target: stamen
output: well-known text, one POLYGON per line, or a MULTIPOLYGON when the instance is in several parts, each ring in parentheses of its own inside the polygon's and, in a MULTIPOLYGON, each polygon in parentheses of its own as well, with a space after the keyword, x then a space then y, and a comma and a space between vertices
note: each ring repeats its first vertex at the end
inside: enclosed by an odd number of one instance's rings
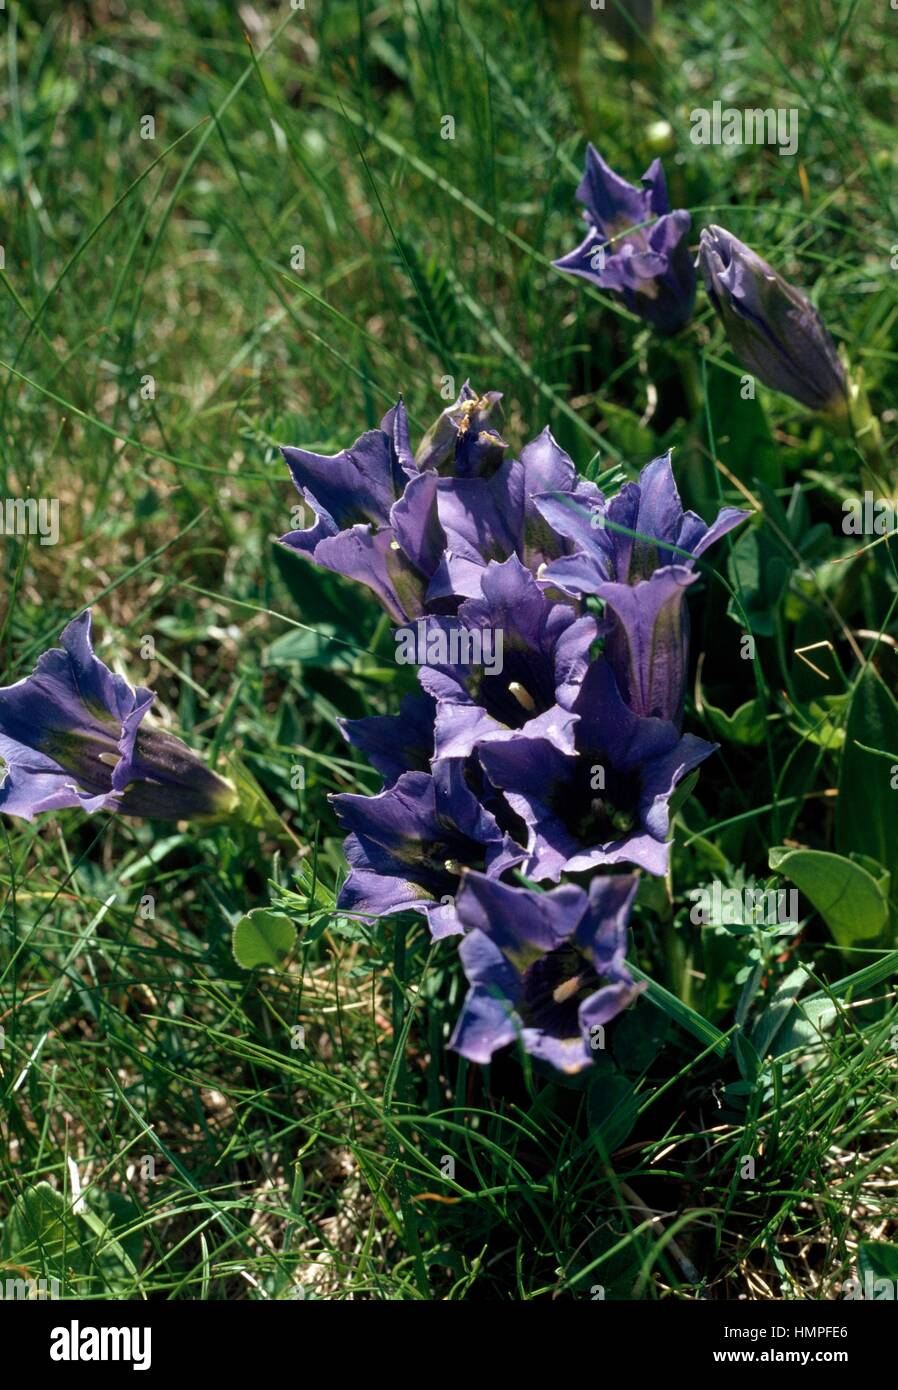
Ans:
POLYGON ((462 867, 458 861, 453 859, 448 859, 444 861, 444 868, 451 874, 460 876, 462 872, 462 867))
POLYGON ((116 768, 120 760, 120 755, 107 752, 103 752, 98 755, 98 760, 110 767, 116 768))
POLYGON ((508 690, 518 702, 525 711, 531 712, 535 712, 536 708, 535 702, 527 690, 519 683, 519 682, 513 681, 508 684, 508 690))
POLYGON ((556 987, 552 994, 553 1001, 558 1004, 562 1004, 575 995, 580 987, 583 975, 579 974, 566 981, 556 987))

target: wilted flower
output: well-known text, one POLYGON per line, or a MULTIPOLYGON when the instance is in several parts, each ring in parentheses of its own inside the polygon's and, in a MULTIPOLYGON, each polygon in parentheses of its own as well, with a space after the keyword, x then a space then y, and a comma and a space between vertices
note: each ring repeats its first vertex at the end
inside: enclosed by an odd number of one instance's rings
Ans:
POLYGON ((436 762, 432 776, 418 772, 404 772, 393 785, 374 797, 341 793, 332 798, 338 816, 349 834, 344 847, 351 871, 339 895, 337 909, 354 915, 376 917, 406 910, 417 910, 426 916, 434 939, 461 931, 454 913, 454 898, 464 868, 475 868, 496 876, 522 860, 525 852, 504 833, 467 784, 463 760, 447 759, 436 762))
POLYGON ((734 508, 723 508, 709 527, 695 512, 685 512, 674 480, 669 452, 642 468, 639 483, 627 483, 612 500, 594 505, 589 511, 558 495, 538 497, 534 501, 554 530, 571 542, 574 552, 555 561, 545 569, 543 578, 574 594, 600 596, 613 616, 604 650, 626 703, 639 715, 653 716, 680 724, 688 659, 688 616, 684 598, 687 587, 697 578, 693 562, 749 514, 734 508))
POLYGON ((488 778, 528 828, 527 856, 521 870, 529 877, 557 882, 561 875, 629 862, 660 876, 666 872, 669 858, 670 801, 681 780, 714 751, 716 746, 692 735, 680 735, 672 722, 635 715, 622 701, 607 661, 601 657, 590 666, 572 708, 579 718, 575 728, 576 754, 566 754, 547 740, 519 738, 481 745, 477 754, 488 778))
POLYGON ((643 188, 634 187, 614 172, 590 143, 587 150, 585 175, 577 190, 577 199, 583 206, 588 229, 585 239, 577 248, 553 264, 620 296, 627 307, 667 336, 677 333, 690 319, 695 299, 696 276, 686 239, 692 220, 687 210, 670 211, 665 177, 660 160, 655 158, 642 177, 643 188))
POLYGON ((708 294, 724 326, 731 346, 738 360, 766 386, 786 394, 814 411, 841 414, 848 410, 846 377, 833 340, 811 302, 746 245, 720 227, 710 226, 701 233, 699 260, 708 294))
POLYGON ((542 737, 572 752, 574 716, 569 711, 589 663, 589 651, 599 627, 591 616, 580 617, 568 602, 549 602, 534 577, 514 555, 502 563, 491 562, 482 573, 482 598, 463 601, 456 617, 426 619, 427 628, 458 636, 459 643, 484 631, 502 636, 501 659, 495 672, 475 662, 423 667, 418 675, 422 686, 436 699, 435 754, 439 757, 466 757, 482 742, 511 737, 516 730, 530 737, 542 737))
POLYGON ((415 454, 415 463, 420 470, 432 469, 450 476, 466 477, 492 473, 502 462, 507 445, 492 426, 491 419, 503 393, 492 391, 480 397, 466 380, 456 401, 444 410, 425 435, 415 454))
POLYGON ((131 687, 123 677, 113 673, 94 654, 91 642, 91 615, 89 609, 66 626, 60 639, 62 645, 41 655, 32 675, 0 690, 0 756, 7 765, 0 789, 0 811, 28 819, 41 812, 73 807, 89 812, 107 810, 133 816, 171 820, 226 816, 238 803, 233 785, 215 774, 183 742, 163 731, 144 727, 142 722, 156 696, 144 687, 131 687))
POLYGON ((604 1040, 602 1029, 634 999, 641 991, 626 968, 627 922, 639 880, 633 875, 592 878, 588 894, 572 884, 544 893, 512 887, 476 873, 465 874, 457 900, 458 920, 467 933, 458 948, 470 987, 449 1045, 471 1061, 487 1064, 496 1050, 518 1039, 527 1052, 570 1075, 592 1064, 604 1040))

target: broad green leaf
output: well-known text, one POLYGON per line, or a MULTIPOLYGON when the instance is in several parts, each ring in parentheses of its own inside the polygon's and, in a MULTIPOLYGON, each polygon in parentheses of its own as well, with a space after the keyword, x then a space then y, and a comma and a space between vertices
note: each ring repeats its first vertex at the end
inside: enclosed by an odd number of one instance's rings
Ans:
POLYGON ((770 1055, 777 1059, 796 1050, 808 1051, 821 1045, 822 1037, 834 1024, 838 1016, 838 1006, 826 997, 815 995, 797 1003, 790 1012, 784 1025, 776 1035, 770 1049, 770 1055))
POLYGON ((753 1086, 757 1079, 761 1069, 761 1058, 750 1039, 744 1032, 740 1031, 733 1036, 732 1043, 733 1052, 743 1080, 753 1086))
POLYGON ((740 705, 732 715, 715 707, 703 697, 703 708, 717 734, 730 743, 751 746, 762 744, 765 738, 767 706, 766 702, 759 697, 740 705))
POLYGON ((768 859, 771 869, 794 882, 825 921, 835 941, 842 947, 851 947, 863 942, 877 942, 883 938, 889 919, 888 896, 889 875, 881 870, 881 877, 875 878, 863 864, 829 852, 783 847, 771 848, 768 859))
MULTIPOLYGON (((898 789, 893 788, 893 755, 898 749, 898 704, 872 667, 868 667, 857 685, 849 711, 839 777, 839 794, 836 805, 836 846, 841 853, 859 852, 870 856, 882 865, 898 867, 898 789)), ((898 908, 898 875, 893 875, 892 902, 898 908)))
POLYGON ((0 1260, 10 1272, 9 1277, 37 1278, 58 1278, 65 1296, 72 1297, 84 1292, 89 1262, 85 1242, 89 1238, 87 1229, 72 1212, 63 1195, 46 1182, 38 1182, 15 1198, 5 1222, 0 1243, 0 1260))
POLYGON ((91 1187, 80 1218, 93 1234, 90 1246, 93 1266, 98 1276, 98 1288, 108 1296, 135 1297, 140 1282, 139 1267, 145 1241, 142 1225, 143 1217, 141 1210, 131 1198, 116 1192, 106 1192, 91 1187))
POLYGON ((799 967, 787 974, 778 984, 772 996, 757 1019, 751 1034, 752 1042, 759 1055, 763 1057, 771 1047, 777 1035, 791 1016, 796 1018, 795 1000, 810 977, 805 968, 799 967))
POLYGON ((776 626, 776 612, 788 583, 792 562, 787 552, 765 527, 745 527, 735 541, 729 560, 729 574, 736 592, 741 595, 742 608, 731 599, 728 611, 737 622, 742 622, 743 607, 752 633, 762 636, 773 636, 776 626))
POLYGON ((638 1118, 639 1105, 634 1086, 629 1079, 617 1070, 602 1068, 591 1081, 587 1106, 588 1119, 591 1138, 602 1156, 607 1158, 627 1140, 638 1118))
POLYGON ((898 1245, 882 1241, 861 1241, 858 1248, 858 1274, 862 1281, 889 1280, 892 1285, 892 1298, 898 1277, 898 1245))
POLYGON ((606 399, 601 399, 599 406, 607 424, 609 436, 625 457, 649 460, 655 451, 655 439, 652 431, 643 426, 635 413, 624 407, 613 403, 606 399))
POLYGON ((236 961, 243 969, 251 969, 263 966, 277 967, 295 946, 296 930, 292 922, 286 915, 269 909, 259 908, 248 913, 235 925, 231 947, 236 961))
POLYGON ((668 807, 671 825, 673 824, 677 816, 695 788, 699 779, 700 771, 696 769, 685 778, 676 788, 670 798, 668 807))
POLYGON ((781 487, 783 478, 782 452, 775 444, 760 399, 744 398, 741 378, 710 362, 707 367, 707 391, 709 407, 714 421, 715 446, 717 455, 733 474, 750 487, 758 479, 773 488, 781 487))
MULTIPOLYGON (((820 1035, 833 1025, 838 1015, 838 1007, 834 1000, 848 1000, 853 997, 863 996, 880 984, 898 974, 898 952, 893 951, 879 957, 863 968, 829 985, 827 993, 820 991, 794 1004, 772 1050, 772 1056, 779 1057, 797 1048, 805 1048, 820 1044, 820 1035)), ((783 985, 792 980, 790 975, 783 985)), ((800 985, 800 981, 796 979, 793 983, 800 985)), ((759 1027, 765 1024, 763 1018, 759 1027)))
POLYGON ((665 1015, 657 1010, 634 1008, 626 1011, 616 1022, 610 1036, 614 1058, 625 1073, 632 1074, 645 1070, 656 1061, 667 1036, 669 1024, 665 1015))

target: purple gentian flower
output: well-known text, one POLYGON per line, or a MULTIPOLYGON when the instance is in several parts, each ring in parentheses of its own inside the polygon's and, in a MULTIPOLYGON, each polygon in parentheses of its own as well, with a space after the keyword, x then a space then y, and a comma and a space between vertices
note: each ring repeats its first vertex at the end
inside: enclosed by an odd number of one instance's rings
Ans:
POLYGON ((583 208, 589 232, 580 246, 553 264, 620 296, 627 307, 665 335, 675 335, 690 319, 694 305, 696 276, 686 239, 692 219, 686 210, 670 211, 665 177, 660 160, 655 159, 642 177, 643 188, 636 188, 614 173, 590 143, 587 150, 585 174, 576 195, 583 208))
POLYGON ((468 784, 462 759, 437 761, 432 776, 418 772, 404 772, 393 785, 374 797, 340 793, 332 798, 343 827, 350 831, 344 847, 351 870, 338 898, 337 909, 350 914, 375 918, 409 909, 425 914, 434 940, 461 931, 455 915, 454 900, 463 868, 475 868, 497 876, 523 859, 525 853, 500 828, 494 816, 484 808, 468 784))
POLYGON ((416 466, 421 470, 429 469, 455 477, 469 477, 493 473, 501 465, 507 445, 490 423, 503 393, 493 391, 479 397, 466 380, 456 401, 444 410, 424 436, 415 455, 416 466))
POLYGON ((90 813, 103 810, 154 819, 171 820, 223 817, 233 810, 238 800, 234 787, 209 769, 195 753, 171 734, 142 726, 155 696, 149 689, 131 686, 94 655, 91 640, 91 614, 89 609, 67 625, 60 637, 61 645, 41 655, 32 675, 0 690, 0 757, 6 765, 0 785, 0 811, 30 820, 40 812, 77 808, 90 813))
POLYGON ((594 484, 580 478, 570 456, 559 447, 548 428, 523 448, 520 459, 506 460, 492 477, 440 480, 437 498, 438 515, 446 538, 446 549, 427 592, 431 602, 453 595, 480 599, 483 570, 490 561, 503 561, 514 555, 537 577, 546 563, 572 549, 565 539, 556 534, 535 505, 534 497, 545 492, 561 493, 586 509, 602 499, 594 484))
POLYGON ((528 827, 527 857, 522 867, 526 876, 557 882, 562 873, 586 871, 604 865, 631 863, 662 876, 669 865, 670 799, 679 782, 717 747, 691 734, 680 735, 672 722, 638 716, 623 703, 607 660, 600 658, 590 666, 572 710, 580 717, 575 729, 576 754, 565 754, 547 740, 519 738, 481 745, 477 753, 486 775, 528 827))
POLYGON ((394 621, 401 622, 424 613, 427 585, 445 549, 446 540, 439 523, 436 506, 437 473, 418 471, 409 447, 407 417, 402 400, 383 420, 380 429, 367 431, 352 446, 331 457, 287 446, 281 449, 298 491, 317 516, 312 528, 292 531, 280 538, 282 543, 331 570, 370 586, 394 621))
POLYGON ((731 346, 738 360, 764 384, 795 399, 812 410, 838 416, 847 413, 848 397, 845 373, 836 348, 817 311, 804 294, 787 282, 751 249, 721 227, 711 226, 701 233, 699 260, 708 294, 724 326, 731 346))
POLYGON ((693 562, 748 515, 745 511, 724 507, 710 527, 692 511, 685 512, 674 480, 669 452, 642 468, 639 483, 627 483, 613 499, 593 505, 589 511, 564 496, 543 496, 535 502, 555 531, 570 540, 574 552, 548 565, 543 577, 569 593, 602 597, 613 617, 604 648, 622 695, 635 714, 681 723, 688 658, 688 614, 684 599, 687 587, 697 578, 693 562))
POLYGON ((398 715, 370 716, 357 719, 338 719, 337 723, 349 743, 363 751, 385 780, 385 787, 392 786, 402 773, 409 771, 429 772, 434 752, 436 702, 427 694, 409 694, 401 698, 398 715))
POLYGON ((569 711, 588 667, 590 647, 599 629, 593 617, 579 617, 569 602, 549 602, 534 577, 515 555, 503 563, 491 562, 481 574, 482 598, 463 601, 456 617, 431 617, 425 623, 429 643, 436 633, 446 650, 476 648, 476 641, 485 632, 492 638, 493 664, 458 663, 426 666, 418 673, 422 687, 436 698, 435 756, 467 758, 481 742, 500 740, 519 732, 529 737, 544 737, 564 751, 573 751, 573 727, 577 718, 569 711))
POLYGON ((587 892, 571 884, 543 893, 506 885, 477 873, 467 873, 457 899, 457 916, 466 933, 458 949, 470 987, 449 1046, 473 1062, 487 1064, 495 1051, 518 1039, 528 1053, 570 1075, 594 1063, 596 1049, 605 1043, 601 1029, 631 1003, 643 987, 635 983, 625 964, 628 916, 639 884, 636 875, 594 877, 587 892))

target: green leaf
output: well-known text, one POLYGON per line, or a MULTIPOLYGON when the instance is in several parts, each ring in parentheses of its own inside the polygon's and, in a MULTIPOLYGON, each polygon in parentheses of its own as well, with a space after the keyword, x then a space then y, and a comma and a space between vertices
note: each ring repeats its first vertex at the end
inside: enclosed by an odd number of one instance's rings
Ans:
POLYGON ((233 815, 236 820, 281 839, 290 838, 283 822, 258 781, 242 761, 232 753, 225 760, 227 774, 237 790, 239 801, 233 815))
POLYGON ((599 406, 608 428, 608 436, 626 458, 650 458, 655 451, 654 447, 655 441, 652 431, 641 424, 639 418, 633 411, 604 399, 600 399, 599 406))
POLYGON ((758 696, 743 704, 731 715, 715 707, 703 697, 703 711, 707 714, 716 733, 730 743, 748 746, 760 745, 764 742, 766 726, 767 703, 758 696))
MULTIPOLYGON (((881 751, 898 749, 898 704, 872 667, 868 667, 857 684, 849 710, 839 776, 839 794, 836 805, 836 846, 843 855, 854 851, 868 855, 882 865, 898 865, 898 791, 892 788, 892 762, 881 751)), ((898 877, 896 873, 892 887, 892 903, 898 909, 898 877)))
MULTIPOLYGON (((776 630, 776 612, 788 583, 792 565, 791 559, 778 540, 771 535, 768 529, 760 527, 744 528, 734 543, 729 560, 729 575, 734 587, 741 597, 750 631, 756 635, 770 637, 776 630)), ((731 599, 728 612, 738 623, 742 623, 742 608, 731 599)))
POLYGON ((894 1296, 894 1286, 898 1279, 898 1245, 881 1241, 861 1241, 858 1248, 858 1274, 865 1283, 882 1279, 890 1281, 892 1285, 892 1296, 894 1296))
POLYGON ((772 996, 757 1019, 751 1034, 752 1044, 762 1058, 772 1046, 777 1035, 790 1018, 794 1020, 800 1017, 795 1007, 795 1000, 810 978, 807 971, 800 966, 791 971, 780 980, 772 996))
POLYGON ((725 1034, 690 1006, 652 979, 640 968, 628 961, 627 968, 636 980, 646 985, 645 998, 706 1047, 713 1047, 720 1057, 726 1053, 728 1044, 725 1034))
POLYGON ((352 668, 357 654, 340 640, 334 640, 339 631, 334 624, 321 623, 313 630, 305 628, 292 629, 274 640, 264 652, 263 663, 265 667, 289 667, 300 665, 349 672, 352 668))
POLYGON ((692 793, 699 779, 700 772, 697 768, 685 778, 675 789, 669 800, 668 810, 671 824, 673 824, 677 816, 692 793))
POLYGON ((770 1055, 776 1060, 795 1050, 809 1052, 821 1045, 823 1034, 832 1027, 839 1015, 838 1006, 826 997, 815 995, 796 1003, 770 1047, 770 1055))
MULTIPOLYGON (((771 1051, 771 1055, 778 1058, 796 1049, 808 1050, 820 1045, 822 1033, 832 1026, 838 1016, 838 1001, 864 995, 886 980, 898 973, 898 952, 893 951, 879 957, 861 969, 829 985, 827 991, 820 991, 793 1005, 771 1051)), ((797 976, 805 972, 796 972, 796 978, 786 977, 796 986, 794 993, 804 984, 797 976)), ((757 1036, 752 1039, 763 1053, 757 1036)), ((766 1016, 759 1027, 764 1026, 766 1016)))
POLYGON ((83 1243, 88 1233, 71 1210, 62 1194, 45 1182, 39 1182, 22 1193, 13 1202, 0 1239, 0 1259, 11 1271, 11 1277, 32 1278, 58 1278, 66 1297, 76 1296, 80 1289, 72 1283, 79 1278, 83 1293, 90 1259, 83 1243))
POLYGON ((781 452, 774 441, 760 399, 743 399, 740 378, 710 362, 707 368, 707 391, 709 407, 714 423, 715 444, 717 455, 733 474, 749 486, 757 479, 774 488, 781 487, 783 479, 783 466, 781 452))
POLYGON ((761 1070, 761 1058, 750 1039, 744 1032, 740 1031, 733 1036, 732 1043, 733 1052, 743 1080, 751 1086, 756 1082, 761 1070))
POLYGON ((602 1068, 592 1081, 588 1095, 587 1110, 590 1135, 602 1158, 607 1158, 626 1141, 635 1125, 639 1111, 639 1105, 634 1086, 623 1074, 610 1068, 602 1068))
POLYGON ((630 1074, 645 1071, 656 1061, 668 1034, 669 1024, 667 1017, 659 1011, 635 1008, 627 1010, 616 1022, 611 1038, 614 1058, 623 1071, 630 1074))
POLYGON ((795 883, 825 921, 834 939, 841 947, 849 948, 862 942, 873 943, 884 939, 889 919, 888 896, 889 875, 882 869, 876 878, 864 864, 829 852, 777 847, 770 849, 769 864, 772 869, 795 883))
POLYGON ((134 1297, 140 1278, 138 1270, 145 1242, 142 1226, 143 1215, 139 1207, 131 1198, 116 1192, 103 1192, 92 1188, 87 1198, 85 1209, 81 1213, 81 1219, 93 1234, 90 1244, 92 1260, 97 1276, 96 1287, 107 1296, 134 1297))
POLYGON ((288 916, 266 908, 258 908, 249 912, 235 925, 232 941, 233 956, 243 969, 252 969, 262 966, 278 967, 293 948, 296 941, 296 929, 288 916))

